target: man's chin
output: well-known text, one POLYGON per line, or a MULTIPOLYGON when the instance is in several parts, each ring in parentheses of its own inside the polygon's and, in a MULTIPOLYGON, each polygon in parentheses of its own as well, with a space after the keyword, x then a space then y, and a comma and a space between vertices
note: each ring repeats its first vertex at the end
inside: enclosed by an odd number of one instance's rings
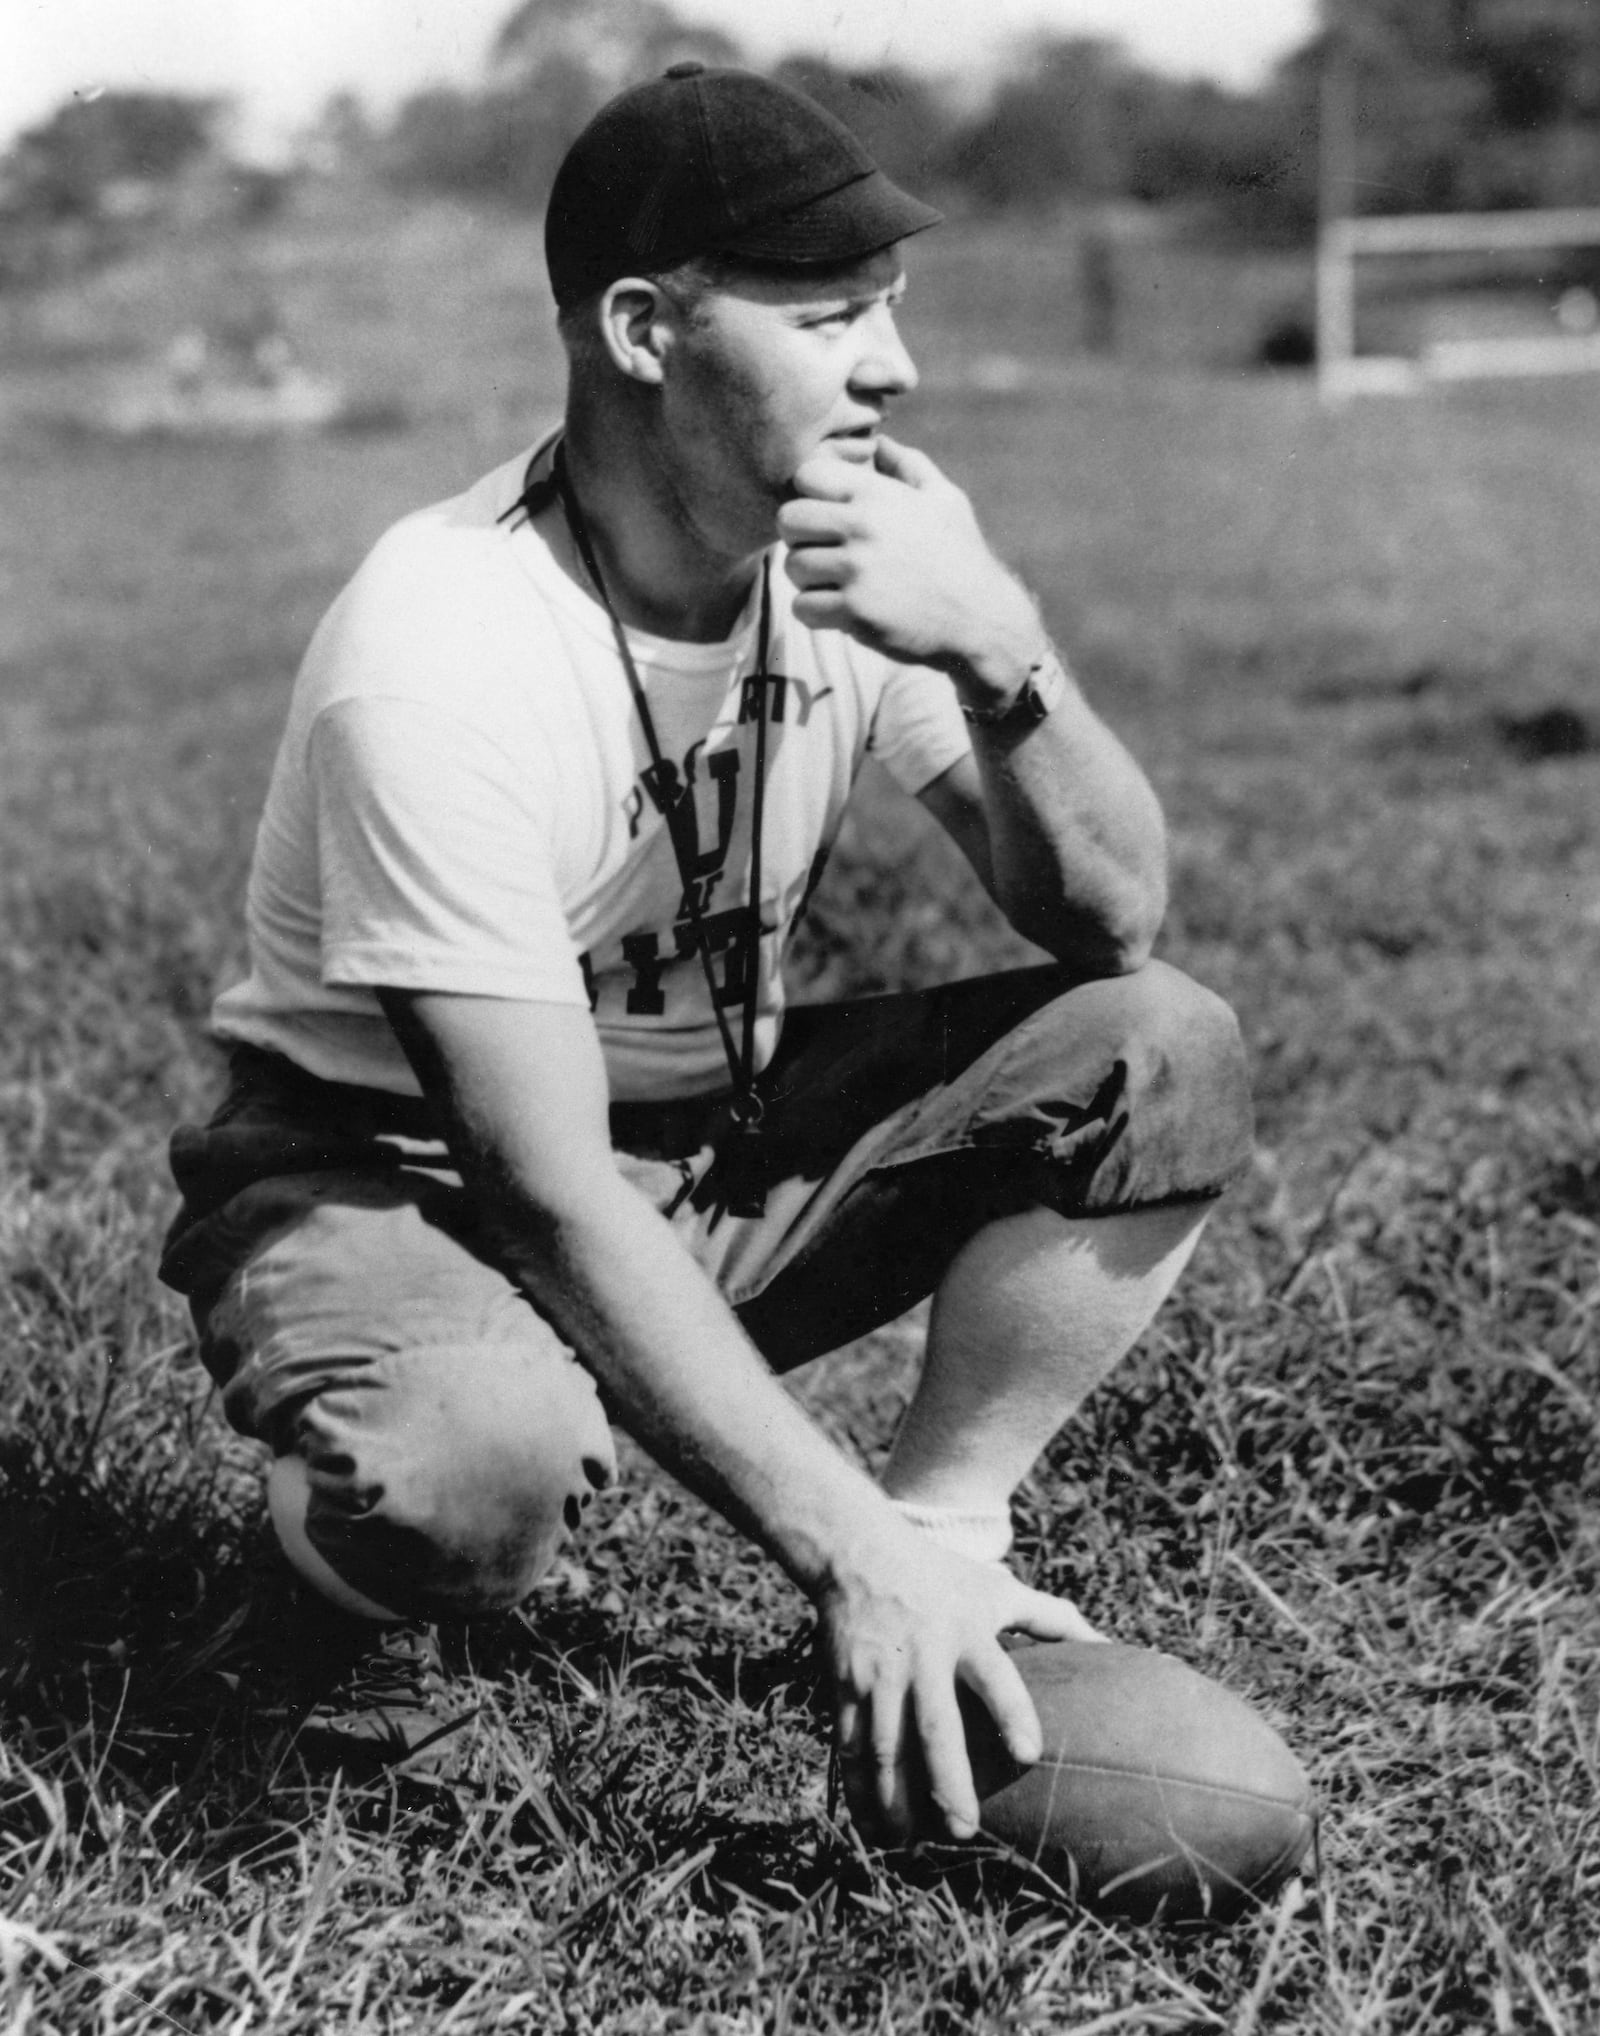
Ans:
MULTIPOLYGON (((869 468, 876 464, 880 436, 875 432, 870 434, 852 434, 842 433, 826 437, 817 442, 813 451, 801 462, 802 466, 819 457, 832 457, 850 465, 869 468)), ((785 502, 796 500, 800 492, 792 476, 783 486, 780 501, 785 502)))

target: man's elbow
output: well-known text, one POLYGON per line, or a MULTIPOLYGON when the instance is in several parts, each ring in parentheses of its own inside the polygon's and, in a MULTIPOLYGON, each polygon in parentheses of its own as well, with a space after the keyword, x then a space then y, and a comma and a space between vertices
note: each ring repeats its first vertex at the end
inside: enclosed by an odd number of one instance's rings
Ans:
POLYGON ((1165 915, 1166 891, 1161 881, 1128 881, 1093 899, 1050 912, 1020 912, 1011 919, 1016 929, 1062 962, 1070 963, 1087 977, 1106 978, 1134 973, 1150 959, 1165 915))
POLYGON ((1097 925, 1089 936, 1074 943, 1068 958, 1087 963, 1089 972, 1100 979, 1133 974, 1151 959, 1161 919, 1157 916, 1149 919, 1097 925))
POLYGON ((1094 975, 1104 978, 1134 974, 1146 964, 1153 955, 1156 929, 1136 934, 1127 931, 1109 937, 1095 949, 1096 961, 1094 975))
POLYGON ((1115 918, 1108 922, 1106 929, 1107 945, 1116 964, 1108 973, 1128 974, 1142 967, 1150 958, 1166 914, 1167 890, 1164 872, 1155 871, 1126 885, 1115 918))

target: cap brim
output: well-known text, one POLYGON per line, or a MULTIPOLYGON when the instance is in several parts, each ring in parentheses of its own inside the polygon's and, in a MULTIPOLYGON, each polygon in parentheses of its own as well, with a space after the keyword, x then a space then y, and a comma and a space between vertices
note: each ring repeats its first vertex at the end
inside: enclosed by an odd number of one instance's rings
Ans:
POLYGON ((944 215, 900 189, 882 171, 874 170, 792 211, 756 223, 717 245, 716 252, 781 266, 816 267, 858 260, 941 223, 944 215))

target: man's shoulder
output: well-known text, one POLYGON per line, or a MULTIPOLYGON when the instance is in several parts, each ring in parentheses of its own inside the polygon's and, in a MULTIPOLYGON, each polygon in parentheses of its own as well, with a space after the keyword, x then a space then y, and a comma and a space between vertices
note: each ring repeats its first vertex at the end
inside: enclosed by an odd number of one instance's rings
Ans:
POLYGON ((463 493, 412 512, 389 527, 372 547, 323 618, 300 674, 303 704, 317 710, 343 698, 372 693, 421 698, 462 706, 472 694, 522 668, 540 633, 544 607, 536 574, 530 574, 511 556, 507 516, 519 494, 526 455, 505 464, 463 493))
POLYGON ((504 576, 511 516, 520 494, 526 453, 502 464, 462 492, 410 512, 391 525, 373 545, 347 587, 346 594, 368 599, 376 595, 402 601, 450 591, 462 576, 504 576))

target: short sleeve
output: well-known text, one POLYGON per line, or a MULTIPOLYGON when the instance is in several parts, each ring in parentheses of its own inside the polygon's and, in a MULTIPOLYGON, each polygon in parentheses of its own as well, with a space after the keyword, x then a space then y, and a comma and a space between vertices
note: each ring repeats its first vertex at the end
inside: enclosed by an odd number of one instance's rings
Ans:
POLYGON ((507 758, 485 735, 441 710, 403 698, 365 696, 331 705, 315 721, 308 752, 322 897, 321 974, 327 986, 411 988, 587 1005, 588 997, 553 874, 548 834, 535 789, 516 783, 507 758))
POLYGON ((868 747, 904 791, 916 795, 970 751, 970 738, 951 681, 943 674, 925 666, 906 665, 883 660, 888 667, 873 719, 868 747))

